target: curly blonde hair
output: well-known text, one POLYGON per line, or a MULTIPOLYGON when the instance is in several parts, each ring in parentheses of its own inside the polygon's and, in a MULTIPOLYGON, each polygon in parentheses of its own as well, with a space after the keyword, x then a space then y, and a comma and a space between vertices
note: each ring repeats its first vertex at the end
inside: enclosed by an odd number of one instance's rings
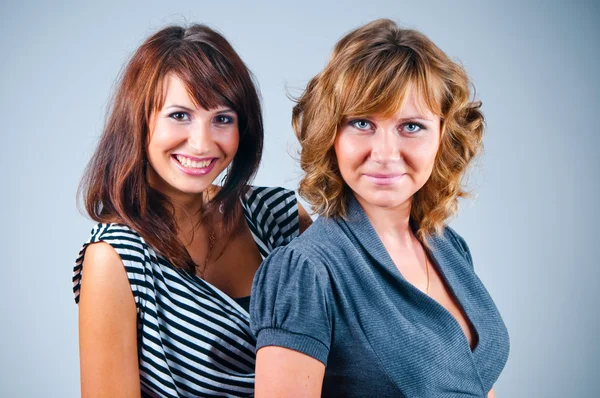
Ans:
POLYGON ((328 217, 344 217, 346 213, 346 200, 349 190, 338 169, 334 146, 338 129, 346 116, 361 117, 376 114, 389 117, 400 109, 409 90, 414 87, 421 95, 424 105, 441 118, 441 140, 431 176, 424 186, 413 196, 410 220, 418 226, 417 235, 421 238, 442 231, 445 221, 458 212, 458 198, 468 196, 461 184, 462 178, 473 158, 481 151, 484 121, 480 108, 481 102, 471 102, 470 82, 464 69, 452 60, 422 33, 414 30, 400 28, 391 20, 379 19, 350 32, 337 43, 325 69, 310 81, 293 110, 292 124, 301 145, 300 162, 305 175, 300 184, 299 192, 311 205, 315 213, 328 217))

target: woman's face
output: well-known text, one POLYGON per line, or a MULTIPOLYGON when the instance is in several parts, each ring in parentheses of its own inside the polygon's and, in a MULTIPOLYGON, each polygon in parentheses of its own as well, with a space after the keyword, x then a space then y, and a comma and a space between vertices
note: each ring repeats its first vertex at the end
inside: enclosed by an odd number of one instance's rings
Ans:
POLYGON ((376 115, 358 118, 349 117, 344 120, 338 130, 334 147, 341 176, 362 205, 390 208, 394 208, 411 203, 412 196, 424 185, 431 175, 440 141, 440 118, 432 113, 426 106, 419 106, 423 101, 415 95, 415 90, 410 90, 404 105, 390 118, 383 118, 376 115))
POLYGON ((215 179, 232 161, 236 153, 239 142, 238 120, 236 112, 226 107, 220 107, 208 110, 196 105, 179 78, 170 74, 165 81, 166 95, 163 107, 153 115, 150 137, 147 151, 149 164, 148 177, 152 186, 171 198, 179 198, 199 195, 209 187, 215 179))

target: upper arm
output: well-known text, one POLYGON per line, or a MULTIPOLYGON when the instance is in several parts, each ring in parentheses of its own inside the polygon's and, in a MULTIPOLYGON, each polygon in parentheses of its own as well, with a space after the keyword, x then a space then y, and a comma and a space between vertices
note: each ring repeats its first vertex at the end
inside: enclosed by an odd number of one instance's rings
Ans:
POLYGON ((305 354, 286 348, 275 346, 266 346, 258 350, 256 361, 256 375, 255 394, 256 398, 269 397, 320 397, 325 369, 325 364, 305 354))
POLYGON ((319 396, 332 339, 332 328, 331 289, 329 276, 325 268, 290 247, 277 248, 262 264, 255 277, 252 291, 250 311, 251 328, 257 339, 256 386, 257 396, 319 396))
POLYGON ((83 265, 79 304, 79 331, 81 387, 83 397, 129 397, 140 396, 140 387, 137 345, 137 315, 135 302, 123 263, 119 255, 108 243, 98 242, 87 246, 83 265))
POLYGON ((303 232, 312 224, 312 220, 310 216, 303 206, 298 202, 297 204, 298 206, 299 229, 299 233, 303 232))

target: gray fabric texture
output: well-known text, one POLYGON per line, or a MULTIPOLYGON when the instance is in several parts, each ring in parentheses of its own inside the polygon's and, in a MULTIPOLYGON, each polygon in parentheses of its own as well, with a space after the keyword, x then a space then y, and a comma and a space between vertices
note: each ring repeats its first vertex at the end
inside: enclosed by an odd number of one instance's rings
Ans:
POLYGON ((485 397, 499 376, 508 358, 509 346, 508 332, 493 301, 474 271, 468 246, 462 238, 448 226, 441 235, 428 238, 430 257, 472 324, 478 338, 477 345, 472 351, 457 321, 445 308, 404 279, 394 264, 358 202, 351 196, 346 220, 319 218, 308 230, 285 247, 276 248, 262 264, 254 279, 250 310, 251 328, 257 339, 257 350, 265 346, 281 346, 301 352, 326 364, 322 396, 362 397, 375 394, 380 397, 485 397))

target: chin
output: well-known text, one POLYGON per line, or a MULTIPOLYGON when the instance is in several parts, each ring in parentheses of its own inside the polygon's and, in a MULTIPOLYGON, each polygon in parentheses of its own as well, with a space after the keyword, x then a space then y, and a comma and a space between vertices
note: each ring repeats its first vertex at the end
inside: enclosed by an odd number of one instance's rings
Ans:
POLYGON ((206 184, 202 184, 201 186, 196 184, 196 185, 182 187, 179 189, 182 193, 189 194, 200 194, 208 189, 211 185, 212 181, 210 183, 206 184))
POLYGON ((359 192, 356 193, 361 196, 366 204, 382 208, 394 208, 404 204, 408 200, 410 199, 410 196, 400 194, 397 192, 374 192, 365 192, 364 195, 359 192))
POLYGON ((199 195, 211 186, 212 182, 211 180, 206 183, 190 182, 175 181, 171 182, 167 181, 166 182, 168 186, 167 190, 173 194, 180 195, 199 195))

